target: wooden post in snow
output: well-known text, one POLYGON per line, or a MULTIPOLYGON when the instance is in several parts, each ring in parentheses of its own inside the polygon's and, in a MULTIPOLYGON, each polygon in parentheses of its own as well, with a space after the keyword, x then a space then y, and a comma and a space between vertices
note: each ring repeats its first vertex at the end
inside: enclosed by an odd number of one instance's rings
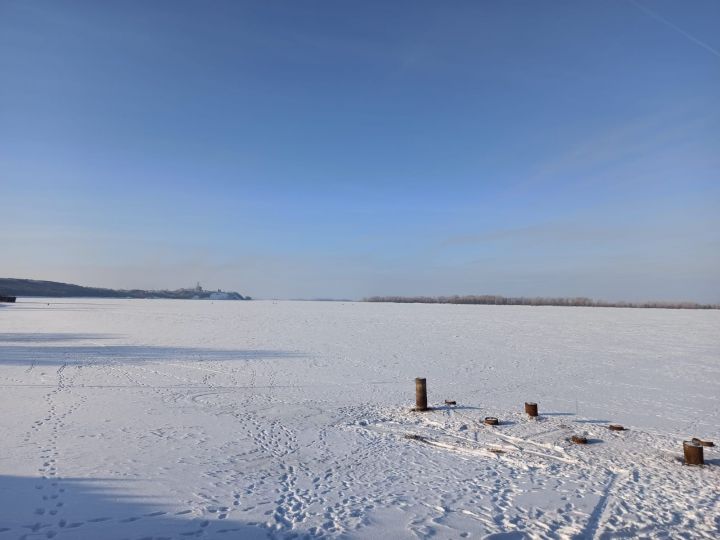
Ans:
POLYGON ((537 417, 538 415, 538 408, 537 403, 531 402, 525 402, 525 412, 531 417, 537 417))
POLYGON ((683 441, 683 445, 684 455, 685 464, 690 465, 704 465, 703 445, 696 443, 692 441, 683 441))
POLYGON ((428 410, 427 401, 426 378, 415 378, 416 390, 416 404, 415 411, 424 411, 428 410))

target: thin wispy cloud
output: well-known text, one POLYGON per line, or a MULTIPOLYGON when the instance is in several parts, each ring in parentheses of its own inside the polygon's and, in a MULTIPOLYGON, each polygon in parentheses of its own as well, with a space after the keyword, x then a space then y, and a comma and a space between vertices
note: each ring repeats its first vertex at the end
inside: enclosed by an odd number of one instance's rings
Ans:
POLYGON ((709 52, 720 59, 720 51, 710 45, 661 15, 655 11, 635 0, 627 0, 652 18, 682 35, 690 41, 709 52))

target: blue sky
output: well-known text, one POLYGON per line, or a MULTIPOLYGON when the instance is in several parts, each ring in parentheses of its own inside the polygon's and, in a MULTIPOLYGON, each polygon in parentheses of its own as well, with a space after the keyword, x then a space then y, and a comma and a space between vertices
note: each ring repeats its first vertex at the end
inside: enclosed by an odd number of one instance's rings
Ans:
POLYGON ((114 287, 172 288, 201 283, 259 297, 360 297, 378 294, 473 294, 585 296, 608 299, 681 299, 720 302, 720 3, 714 1, 510 2, 332 1, 270 2, 109 2, 0 0, 0 274, 114 287))

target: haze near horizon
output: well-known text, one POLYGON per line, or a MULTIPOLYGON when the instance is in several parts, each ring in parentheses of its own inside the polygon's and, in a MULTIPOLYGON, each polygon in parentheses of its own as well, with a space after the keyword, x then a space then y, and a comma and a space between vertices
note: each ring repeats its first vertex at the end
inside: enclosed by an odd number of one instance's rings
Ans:
POLYGON ((720 3, 710 2, 630 1, 608 3, 490 2, 276 2, 0 2, 0 277, 44 279, 100 287, 158 289, 203 285, 266 298, 479 294, 514 296, 585 296, 610 300, 682 299, 706 303, 720 302, 720 39, 716 31, 720 3))

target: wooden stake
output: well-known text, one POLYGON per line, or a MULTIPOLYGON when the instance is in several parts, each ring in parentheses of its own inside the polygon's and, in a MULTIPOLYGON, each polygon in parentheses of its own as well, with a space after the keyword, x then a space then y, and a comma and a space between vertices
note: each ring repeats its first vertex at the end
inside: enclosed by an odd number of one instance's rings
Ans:
POLYGON ((525 412, 531 417, 537 417, 538 415, 538 408, 537 403, 529 402, 525 402, 525 412))
POLYGON ((426 378, 415 378, 416 390, 416 404, 415 411, 428 411, 427 402, 426 378))
POLYGON ((690 465, 703 465, 704 463, 703 446, 692 441, 683 441, 683 445, 685 464, 690 465))

